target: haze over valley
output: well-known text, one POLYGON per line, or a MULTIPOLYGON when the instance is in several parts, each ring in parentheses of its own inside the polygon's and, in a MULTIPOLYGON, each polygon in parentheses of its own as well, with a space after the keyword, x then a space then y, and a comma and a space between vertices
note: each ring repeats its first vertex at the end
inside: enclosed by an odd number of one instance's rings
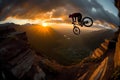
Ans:
POLYGON ((100 43, 104 41, 104 39, 107 39, 113 36, 114 31, 111 29, 99 28, 95 28, 93 29, 92 27, 88 28, 84 27, 80 27, 81 31, 80 35, 76 35, 72 32, 73 26, 71 25, 56 25, 48 27, 43 27, 39 25, 31 25, 27 24, 29 25, 18 26, 15 28, 19 31, 24 31, 26 32, 30 43, 32 47, 33 48, 39 53, 45 53, 42 55, 46 55, 49 59, 54 59, 61 64, 65 65, 69 65, 78 63, 79 62, 84 58, 88 56, 98 47, 99 47, 100 43))

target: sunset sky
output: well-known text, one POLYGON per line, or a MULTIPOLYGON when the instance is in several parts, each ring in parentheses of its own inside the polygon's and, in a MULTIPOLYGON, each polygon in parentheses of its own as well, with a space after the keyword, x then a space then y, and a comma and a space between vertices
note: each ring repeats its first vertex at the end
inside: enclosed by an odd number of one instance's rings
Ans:
POLYGON ((0 24, 6 23, 10 22, 8 23, 22 24, 20 25, 28 23, 35 24, 53 23, 68 23, 70 22, 70 18, 69 20, 68 16, 70 13, 79 12, 83 14, 83 16, 89 16, 93 18, 94 20, 98 20, 107 22, 118 25, 119 24, 118 20, 119 22, 118 15, 117 17, 118 12, 114 5, 114 0, 0 0, 0 24))

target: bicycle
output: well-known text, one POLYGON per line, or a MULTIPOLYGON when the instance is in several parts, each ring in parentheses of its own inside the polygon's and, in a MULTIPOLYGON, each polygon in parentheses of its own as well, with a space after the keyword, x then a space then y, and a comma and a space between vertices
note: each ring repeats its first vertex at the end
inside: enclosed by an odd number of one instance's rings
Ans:
POLYGON ((86 27, 91 27, 93 25, 93 21, 92 18, 88 17, 86 17, 82 18, 83 19, 79 22, 77 23, 79 24, 77 24, 74 22, 72 22, 73 26, 74 26, 73 31, 74 34, 79 35, 80 33, 80 28, 76 26, 76 25, 80 25, 81 27, 85 26, 86 27))

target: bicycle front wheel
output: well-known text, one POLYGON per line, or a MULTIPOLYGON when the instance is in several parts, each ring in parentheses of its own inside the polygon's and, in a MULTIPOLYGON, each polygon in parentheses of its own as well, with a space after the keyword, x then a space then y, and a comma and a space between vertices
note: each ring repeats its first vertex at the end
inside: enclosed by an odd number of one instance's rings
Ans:
POLYGON ((79 27, 75 26, 74 25, 73 32, 75 35, 79 35, 80 34, 80 30, 79 27))

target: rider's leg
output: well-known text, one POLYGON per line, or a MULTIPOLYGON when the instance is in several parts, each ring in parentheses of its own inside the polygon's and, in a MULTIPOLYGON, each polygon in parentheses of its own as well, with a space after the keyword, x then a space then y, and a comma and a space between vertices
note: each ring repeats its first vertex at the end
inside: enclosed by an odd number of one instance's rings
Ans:
POLYGON ((78 16, 78 22, 81 22, 81 18, 82 17, 78 16))
POLYGON ((73 25, 75 21, 76 23, 76 17, 72 17, 72 23, 73 25))
POLYGON ((81 25, 82 28, 81 17, 81 16, 78 16, 78 24, 81 25))
POLYGON ((74 22, 76 22, 76 18, 78 17, 74 17, 74 22))
POLYGON ((72 25, 74 22, 74 18, 72 16, 72 25))

